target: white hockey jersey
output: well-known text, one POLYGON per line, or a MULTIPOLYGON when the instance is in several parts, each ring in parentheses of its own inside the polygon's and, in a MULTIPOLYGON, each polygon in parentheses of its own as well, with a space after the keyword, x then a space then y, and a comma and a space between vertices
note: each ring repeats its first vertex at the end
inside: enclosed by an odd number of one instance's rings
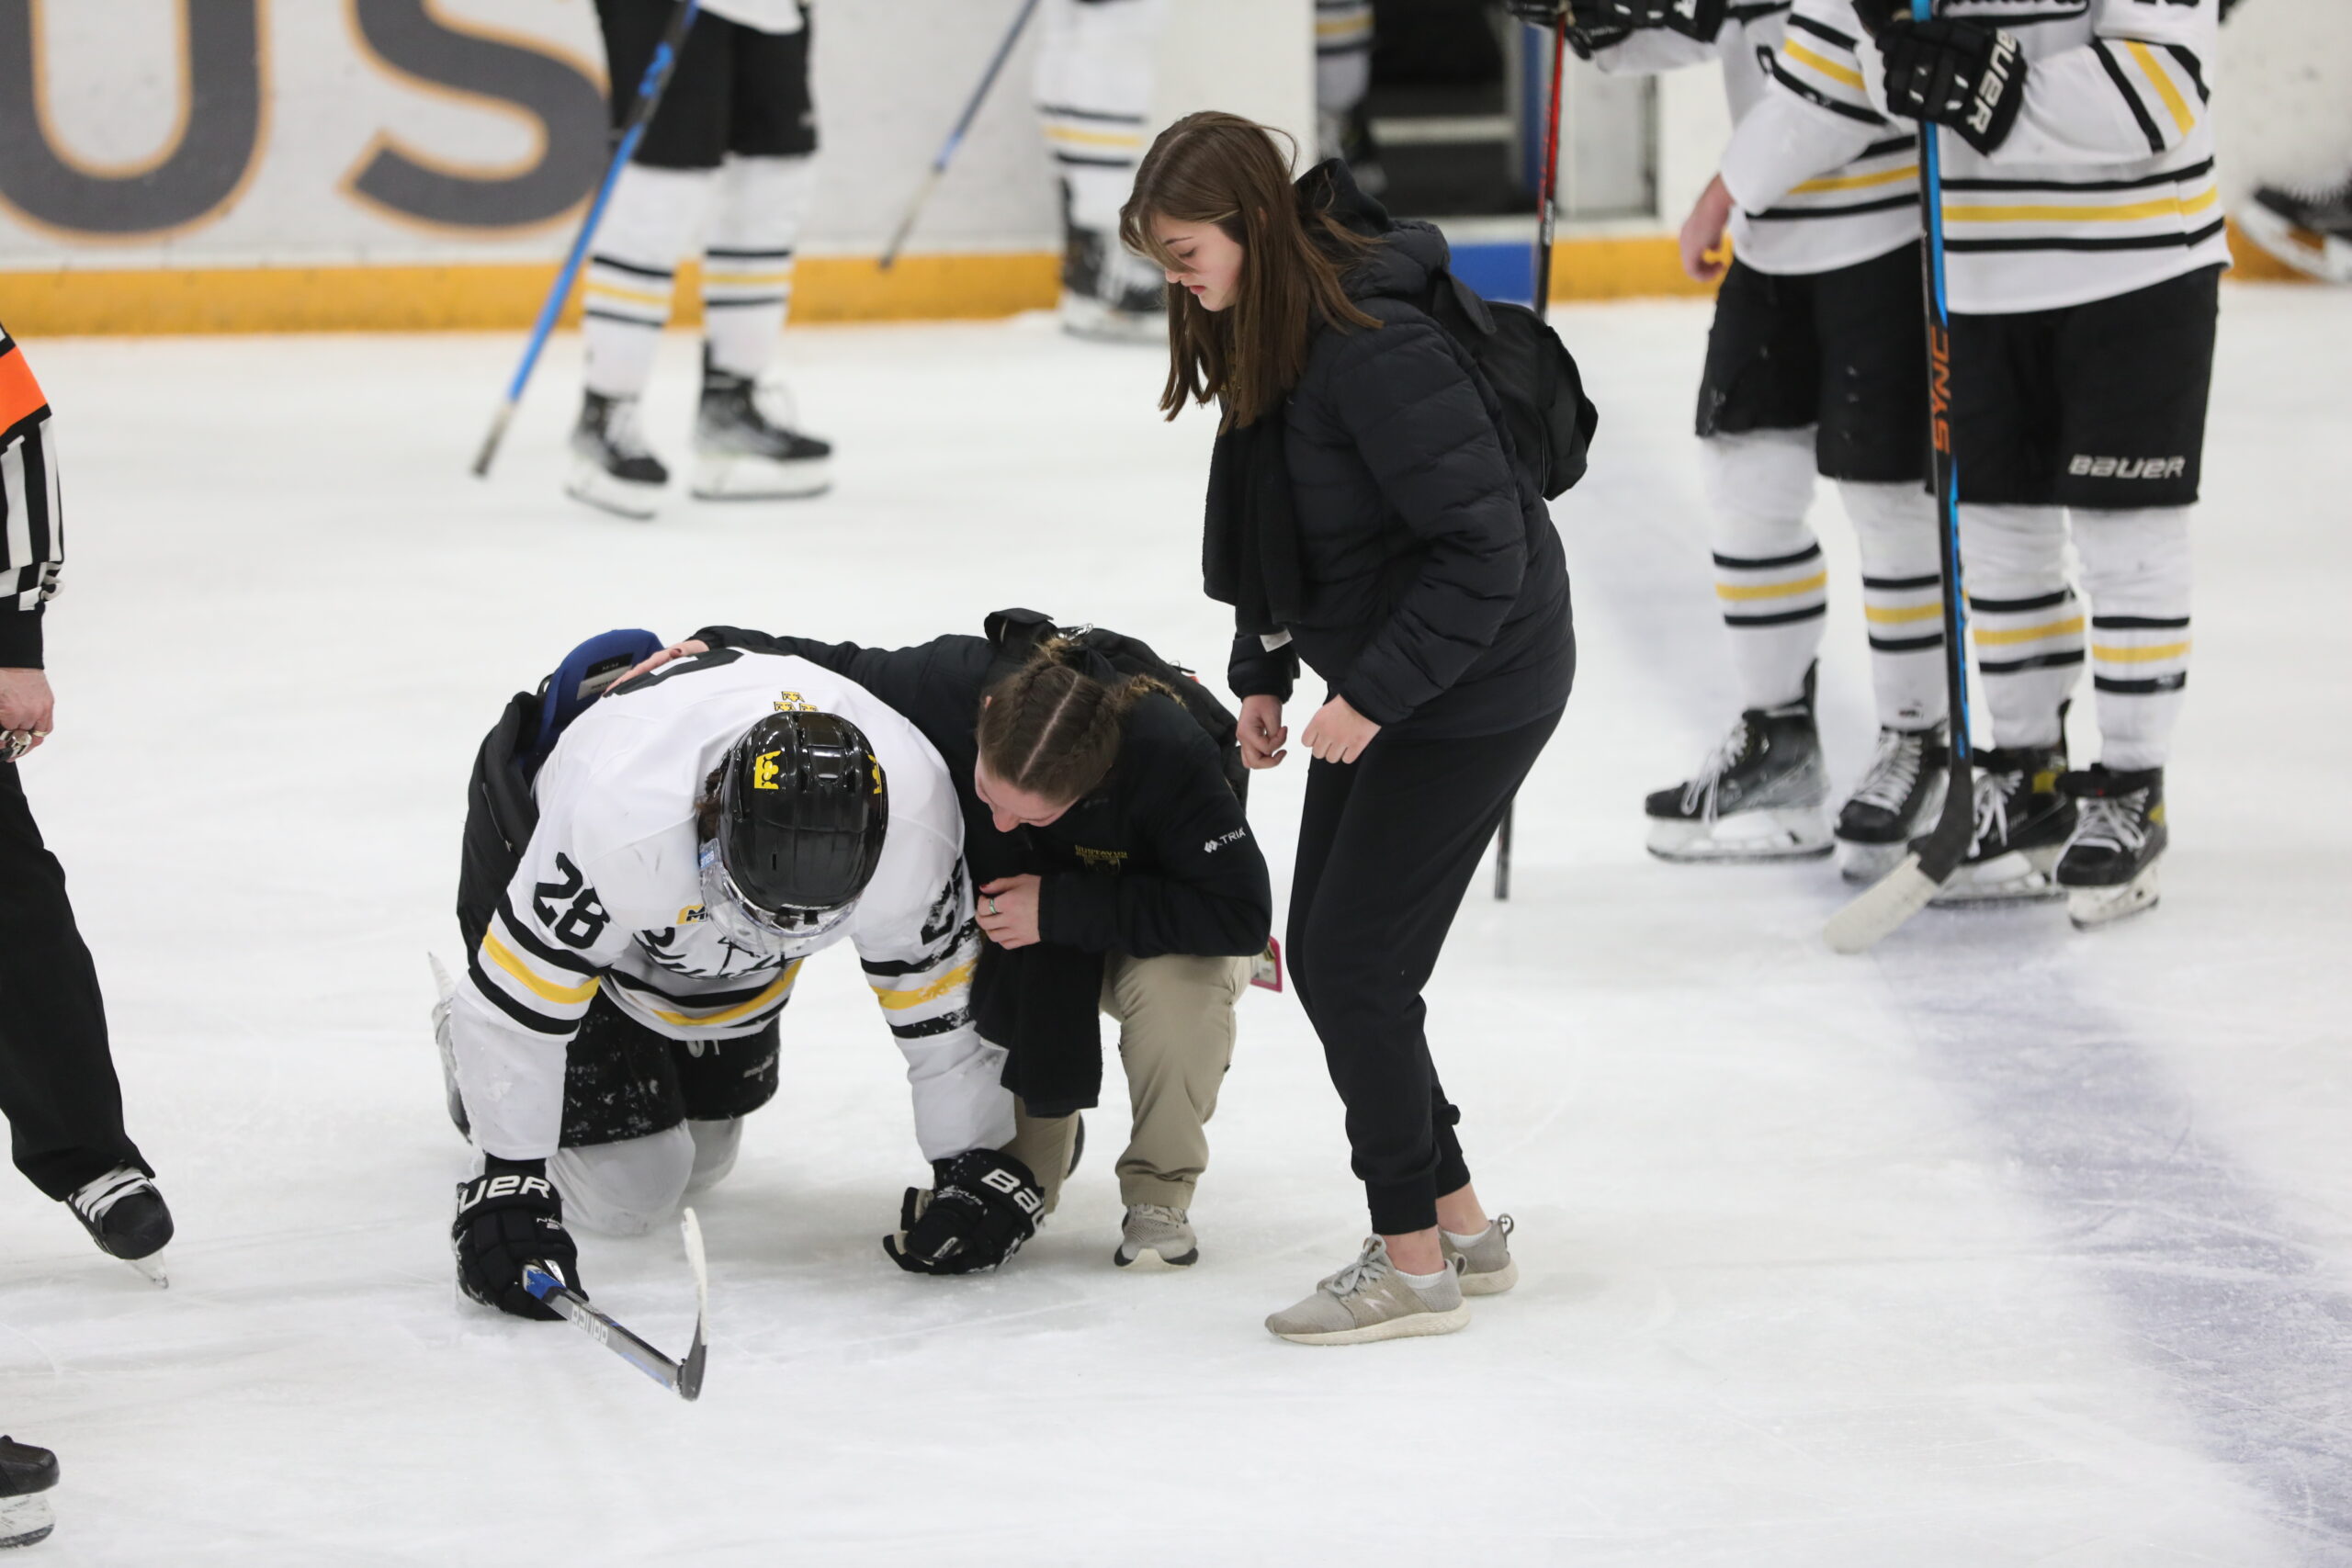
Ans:
MULTIPOLYGON (((1736 205, 1730 226, 1735 253, 1743 263, 1763 272, 1782 275, 1815 274, 1867 262, 1913 242, 1920 232, 1915 133, 1871 113, 1870 134, 1837 145, 1838 157, 1761 195, 1747 190, 1727 154, 1722 173, 1736 205)), ((1787 136, 1787 110, 1768 89, 1786 49, 1804 50, 1804 37, 1783 38, 1792 21, 1790 0, 1732 5, 1714 40, 1709 44, 1663 28, 1644 28, 1595 55, 1595 63, 1609 73, 1648 73, 1720 61, 1727 100, 1736 126, 1733 149, 1744 141, 1770 145, 1787 136)), ((1802 117, 1797 129, 1811 130, 1802 117)))
MULTIPOLYGON (((1977 152, 1951 130, 1940 130, 1950 305, 1958 313, 2010 313, 2064 307, 2134 291, 2228 259, 2204 74, 2215 44, 2219 0, 1938 0, 1936 15, 1999 28, 2018 38, 2029 63, 2024 99, 2011 132, 1991 156, 1977 152)), ((1885 132, 1885 99, 1882 54, 1865 39, 1851 0, 1795 0, 1789 38, 1772 73, 1781 132, 1736 148, 1725 180, 1741 198, 1771 201, 1853 155, 1853 150, 1885 132)))
POLYGON ((919 1141, 926 1159, 1006 1143, 1013 1133, 1012 1097, 1000 1084, 1002 1052, 978 1036, 967 1003, 980 940, 961 856, 961 816, 940 755, 910 723, 863 688, 805 660, 723 649, 673 663, 590 708, 564 733, 534 784, 540 819, 452 1003, 451 1026, 458 1081, 479 1147, 508 1159, 543 1158, 557 1148, 561 1123, 567 1044, 597 994, 653 1032, 682 1042, 744 1038, 782 1010, 808 953, 849 938, 908 1065, 919 1141), (847 920, 798 947, 767 954, 742 949, 703 920, 694 802, 734 740, 764 714, 790 708, 834 713, 859 726, 881 765, 888 794, 888 833, 876 874, 847 920))

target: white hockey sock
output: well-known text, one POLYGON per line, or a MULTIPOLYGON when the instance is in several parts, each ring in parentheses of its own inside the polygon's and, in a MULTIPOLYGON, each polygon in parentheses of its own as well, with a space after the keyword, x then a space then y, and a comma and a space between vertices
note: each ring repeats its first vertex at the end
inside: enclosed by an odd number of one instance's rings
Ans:
POLYGON ((2091 607, 2091 661, 2103 762, 2114 770, 2132 772, 2164 765, 2184 692, 2191 647, 2189 507, 2107 511, 2075 510, 2070 514, 2083 585, 2091 607))
POLYGON ((707 339, 713 366, 729 373, 756 378, 771 362, 789 308, 796 247, 815 190, 813 157, 729 157, 720 171, 719 188, 705 243, 702 288, 707 339))
POLYGON ((1839 496, 1857 535, 1878 723, 1884 728, 1917 731, 1943 721, 1949 704, 1942 653, 1941 582, 1937 510, 1933 496, 1919 484, 1839 482, 1839 496))
POLYGON ((641 395, 649 378, 661 330, 669 318, 676 260, 688 248, 707 201, 714 171, 657 168, 632 163, 622 170, 598 231, 583 288, 583 332, 586 352, 585 383, 589 390, 610 398, 641 395))
MULTIPOLYGON (((1327 125, 1341 122, 1358 107, 1368 90, 1374 38, 1373 6, 1369 0, 1316 0, 1317 106, 1327 125)), ((1323 148, 1326 157, 1338 153, 1335 145, 1323 148)))
POLYGON ((2061 710, 2083 666, 2086 616, 2065 576, 2064 513, 2056 507, 1962 504, 1962 564, 1969 607, 1970 632, 1996 747, 2049 747, 2061 739, 2061 710))
POLYGON ((1702 459, 1714 519, 1711 536, 1716 586, 1745 707, 1769 709, 1794 702, 1803 694, 1805 673, 1817 656, 1826 611, 1826 571, 1817 539, 1805 519, 1813 493, 1815 465, 1813 434, 1809 430, 1764 432, 1709 438, 1701 443, 1702 459))
POLYGON ((1166 16, 1166 0, 1050 0, 1034 80, 1036 104, 1049 152, 1069 195, 1071 222, 1085 228, 1114 233, 1147 143, 1155 79, 1154 54, 1166 16))

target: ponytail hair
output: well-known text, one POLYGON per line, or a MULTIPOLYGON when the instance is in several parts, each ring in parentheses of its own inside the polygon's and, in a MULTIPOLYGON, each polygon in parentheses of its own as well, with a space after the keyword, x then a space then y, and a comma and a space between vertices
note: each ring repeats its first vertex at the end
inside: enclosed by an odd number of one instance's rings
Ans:
POLYGON ((1111 771, 1123 739, 1125 716, 1138 700, 1153 692, 1174 694, 1162 682, 1140 673, 1111 684, 1082 672, 1069 661, 1081 646, 1069 638, 1052 637, 1040 642, 1024 666, 989 689, 978 721, 978 755, 991 776, 1017 789, 1057 802, 1075 803, 1097 786, 1111 771))

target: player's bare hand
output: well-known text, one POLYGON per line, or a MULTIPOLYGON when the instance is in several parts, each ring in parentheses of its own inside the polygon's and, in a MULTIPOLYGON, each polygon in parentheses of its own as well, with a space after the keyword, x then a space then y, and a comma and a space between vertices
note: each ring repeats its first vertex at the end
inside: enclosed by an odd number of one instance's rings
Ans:
POLYGON ((44 671, 39 669, 0 668, 0 760, 13 761, 42 744, 53 728, 54 699, 44 671))
POLYGON ((1318 710, 1304 730, 1302 739, 1313 756, 1321 761, 1352 764, 1383 727, 1356 711, 1343 697, 1333 696, 1318 710))
POLYGON ((1727 269, 1730 258, 1725 234, 1735 203, 1719 174, 1704 187, 1681 229, 1679 241, 1682 265, 1687 275, 1696 281, 1712 283, 1719 280, 1727 269))
POLYGON ((689 638, 662 649, 630 669, 606 691, 608 696, 614 690, 643 674, 658 669, 677 659, 695 655, 708 650, 708 645, 698 639, 689 638))
POLYGON ((1001 947, 1013 950, 1040 942, 1038 923, 1041 877, 1026 874, 985 884, 980 889, 977 919, 984 934, 1001 947))
POLYGON ((1260 694, 1244 698, 1238 717, 1238 737, 1245 766, 1251 769, 1266 769, 1277 766, 1287 753, 1283 750, 1288 732, 1282 723, 1282 702, 1272 695, 1260 694))

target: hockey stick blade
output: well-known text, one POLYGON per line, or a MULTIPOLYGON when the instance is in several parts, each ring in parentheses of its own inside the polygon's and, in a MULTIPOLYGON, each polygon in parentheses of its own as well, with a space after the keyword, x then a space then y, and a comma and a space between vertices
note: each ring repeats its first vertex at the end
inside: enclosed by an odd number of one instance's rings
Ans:
POLYGON ((690 1350, 684 1361, 671 1359, 565 1286, 548 1265, 526 1263, 522 1275, 526 1290, 590 1337, 687 1402, 699 1398, 707 1357, 707 1282, 698 1226, 689 1210, 684 1222, 690 1264, 696 1274, 697 1323, 690 1350))
POLYGON ((1854 955, 1869 950, 1926 907, 1942 884, 1921 870, 1919 855, 1909 854, 1898 866, 1838 911, 1826 924, 1825 935, 1830 948, 1840 954, 1854 955))

